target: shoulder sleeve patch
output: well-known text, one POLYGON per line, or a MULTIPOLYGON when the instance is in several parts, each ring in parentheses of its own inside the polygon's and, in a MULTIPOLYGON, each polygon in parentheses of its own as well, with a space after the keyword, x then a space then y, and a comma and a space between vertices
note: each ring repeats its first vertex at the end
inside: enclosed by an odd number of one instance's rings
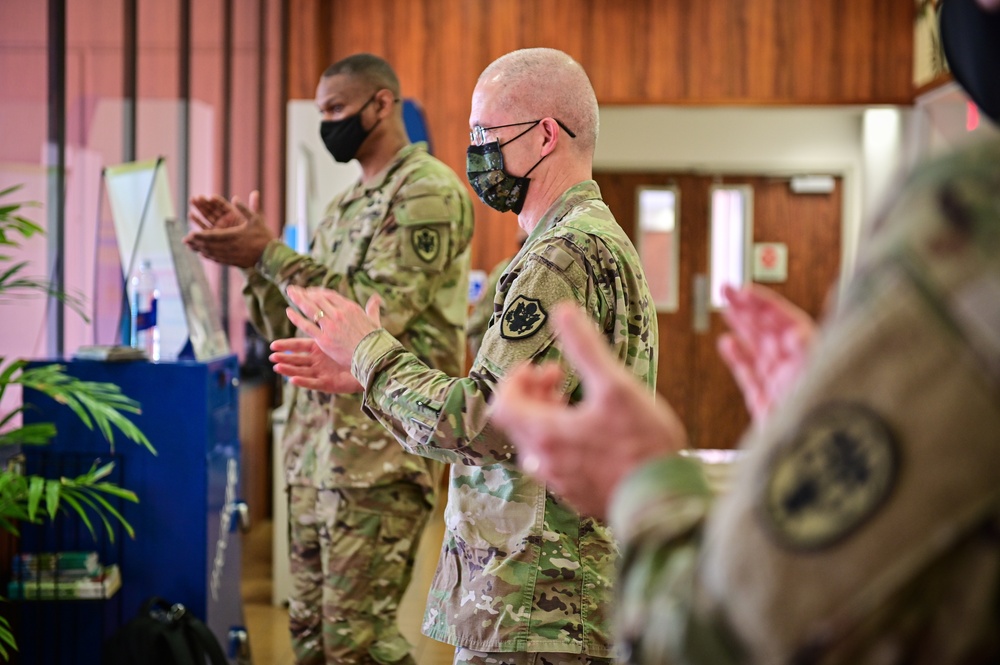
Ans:
POLYGON ((783 545, 795 550, 818 550, 828 547, 855 532, 886 502, 895 484, 899 463, 898 448, 893 434, 880 415, 861 403, 833 402, 819 407, 806 416, 799 429, 771 461, 762 503, 763 517, 769 532, 783 545))
POLYGON ((508 303, 501 316, 500 325, 500 335, 505 339, 512 340, 525 339, 537 333, 545 324, 548 315, 542 303, 539 299, 518 295, 512 301, 508 303))
POLYGON ((567 300, 579 302, 579 298, 563 274, 537 258, 528 255, 520 266, 512 282, 498 287, 498 298, 502 294, 502 310, 486 330, 477 360, 487 365, 501 376, 521 361, 533 359, 544 353, 554 340, 549 313, 556 303, 567 300))

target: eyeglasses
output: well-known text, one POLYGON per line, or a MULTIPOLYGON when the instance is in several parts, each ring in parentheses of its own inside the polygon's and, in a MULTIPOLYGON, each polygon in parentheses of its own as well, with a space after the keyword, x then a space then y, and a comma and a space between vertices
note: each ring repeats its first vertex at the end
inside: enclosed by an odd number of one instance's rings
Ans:
MULTIPOLYGON (((537 126, 543 119, 536 120, 507 124, 496 126, 487 127, 475 126, 470 132, 470 142, 474 145, 481 146, 490 141, 486 133, 493 130, 510 127, 528 125, 537 126)), ((553 118, 558 125, 573 139, 577 135, 558 119, 553 118)), ((508 141, 509 142, 519 137, 531 129, 529 128, 508 141)))

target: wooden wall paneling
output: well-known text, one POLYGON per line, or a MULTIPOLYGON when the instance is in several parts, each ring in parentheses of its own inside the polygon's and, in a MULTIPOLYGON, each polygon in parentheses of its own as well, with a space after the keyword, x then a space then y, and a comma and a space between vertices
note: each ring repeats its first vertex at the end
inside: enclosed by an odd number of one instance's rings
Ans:
POLYGON ((646 33, 639 38, 649 43, 647 62, 644 64, 647 68, 645 88, 639 93, 650 99, 681 99, 689 87, 687 60, 690 44, 690 36, 684 25, 689 0, 680 0, 676 2, 649 3, 645 24, 636 27, 646 33))
MULTIPOLYGON (((558 47, 582 63, 588 58, 590 39, 589 33, 591 29, 590 20, 593 12, 582 10, 580 0, 550 0, 543 3, 535 3, 529 12, 523 15, 524 19, 521 26, 522 40, 518 47, 558 47)), ((503 53, 495 53, 490 57, 482 57, 483 66, 503 53)), ((621 42, 629 41, 627 34, 619 36, 621 42)), ((633 26, 629 32, 639 29, 639 26, 633 26)))
POLYGON ((776 90, 776 73, 783 70, 779 62, 779 35, 776 18, 780 7, 790 3, 782 3, 778 0, 756 0, 753 11, 746 11, 744 15, 747 42, 746 50, 755 55, 755 66, 750 66, 749 60, 744 60, 742 64, 746 73, 746 96, 751 99, 764 99, 776 90))
POLYGON ((837 34, 841 42, 843 51, 840 63, 833 65, 838 75, 832 79, 840 84, 839 93, 844 96, 859 95, 873 89, 874 80, 872 66, 879 36, 874 23, 872 9, 852 0, 838 0, 839 10, 835 19, 837 34), (867 55, 870 63, 863 63, 867 55))
POLYGON ((328 58, 325 66, 351 53, 360 52, 370 52, 386 56, 388 45, 388 36, 390 32, 394 35, 413 29, 411 26, 388 26, 387 10, 391 0, 368 0, 364 2, 332 2, 332 10, 331 22, 325 24, 325 29, 320 32, 333 48, 332 58, 328 58))
POLYGON ((594 0, 510 0, 504 3, 465 2, 458 5, 452 0, 413 0, 407 3, 316 0, 296 0, 290 4, 291 71, 290 94, 297 99, 315 83, 309 74, 318 53, 331 54, 328 44, 336 42, 336 53, 370 50, 393 54, 412 48, 424 53, 427 61, 459 59, 477 61, 482 66, 505 51, 525 46, 546 45, 565 50, 580 59, 591 75, 601 103, 751 103, 755 104, 908 102, 912 99, 911 70, 913 4, 907 0, 817 0, 795 3, 772 0, 720 0, 716 2, 637 0, 623 4, 594 0), (441 30, 440 24, 461 15, 461 31, 441 30))
POLYGON ((406 82, 406 90, 426 90, 425 76, 428 51, 427 43, 432 25, 428 23, 427 3, 420 1, 390 3, 386 13, 387 26, 405 26, 411 29, 394 31, 394 37, 386 41, 385 57, 393 66, 400 80, 406 82))
MULTIPOLYGON (((641 24, 637 21, 638 9, 646 3, 638 2, 603 2, 599 0, 590 0, 582 4, 589 16, 589 36, 587 48, 580 62, 588 73, 598 96, 609 99, 629 99, 642 94, 635 82, 644 77, 644 47, 647 42, 639 28, 641 24)), ((553 43, 553 47, 563 49, 562 43, 553 43)))
POLYGON ((914 51, 914 36, 913 27, 916 19, 915 10, 915 3, 909 0, 894 0, 875 3, 876 21, 876 36, 873 42, 872 69, 875 74, 875 83, 872 94, 884 89, 890 89, 909 104, 915 97, 912 78, 914 51), (890 31, 883 26, 906 26, 906 30, 899 29, 890 31), (909 72, 909 80, 904 80, 903 72, 909 72))
POLYGON ((324 9, 330 4, 322 0, 288 0, 288 34, 287 95, 288 99, 313 99, 318 75, 328 57, 329 39, 329 23, 324 9))
MULTIPOLYGON (((477 75, 493 59, 518 47, 549 46, 569 52, 588 70, 601 104, 752 105, 906 103, 912 102, 912 2, 908 0, 814 0, 790 3, 780 0, 699 0, 607 2, 600 0, 511 0, 501 3, 472 0, 291 0, 289 7, 289 96, 312 99, 318 75, 329 62, 361 50, 385 55, 399 71, 405 94, 423 101, 436 154, 459 174, 464 173, 469 101, 477 75)), ((510 215, 500 215, 476 201, 477 232, 474 241, 474 265, 486 269, 505 256, 517 233, 510 215)))
POLYGON ((720 4, 711 2, 694 2, 688 6, 688 23, 687 28, 689 32, 688 49, 686 62, 688 66, 695 62, 700 63, 696 75, 691 77, 687 96, 698 98, 726 98, 731 96, 725 81, 726 69, 740 66, 739 58, 743 55, 736 44, 729 44, 728 12, 719 12, 720 4))

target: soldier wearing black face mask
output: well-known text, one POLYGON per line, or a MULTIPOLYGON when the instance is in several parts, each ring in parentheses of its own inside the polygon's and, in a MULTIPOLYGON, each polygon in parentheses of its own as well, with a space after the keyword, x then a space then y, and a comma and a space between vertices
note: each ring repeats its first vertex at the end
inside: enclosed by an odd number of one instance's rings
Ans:
MULTIPOLYGON (((193 198, 193 220, 204 228, 187 236, 188 245, 217 262, 244 268, 247 281, 244 293, 252 323, 270 340, 295 334, 287 316, 285 294, 288 286, 326 286, 361 304, 376 294, 382 300, 382 323, 411 351, 436 369, 454 375, 464 370, 464 330, 472 221, 471 203, 459 176, 426 152, 426 145, 409 143, 402 116, 399 83, 389 64, 374 55, 358 54, 337 62, 325 71, 315 93, 321 117, 320 134, 330 153, 339 163, 357 159, 363 172, 359 181, 333 199, 316 231, 308 256, 298 254, 275 238, 256 211, 256 196, 251 196, 250 210, 219 199, 193 198)), ((291 405, 282 443, 289 494, 290 553, 293 582, 290 611, 292 645, 298 664, 412 665, 410 646, 398 630, 395 611, 410 578, 414 552, 434 501, 443 464, 406 453, 385 430, 362 413, 360 397, 352 395, 327 396, 290 384, 285 397, 291 405)))
MULTIPOLYGON (((370 129, 365 129, 362 119, 362 112, 377 99, 379 93, 375 93, 357 112, 343 118, 335 120, 324 119, 321 124, 320 133, 324 144, 336 161, 343 163, 348 162, 355 158, 360 147, 381 121, 381 118, 376 119, 374 125, 370 129)), ((398 98, 392 101, 399 103, 398 98)), ((324 116, 329 113, 325 110, 324 116)))
MULTIPOLYGON (((493 421, 509 435, 524 466, 570 503, 608 519, 622 547, 616 612, 624 659, 636 664, 894 664, 923 665, 1000 663, 1000 139, 990 138, 917 168, 884 216, 872 223, 860 248, 857 269, 801 365, 779 354, 802 313, 746 290, 733 297, 727 316, 739 353, 725 354, 746 394, 777 397, 740 444, 742 451, 723 492, 717 495, 709 453, 700 458, 682 454, 687 434, 668 404, 645 401, 638 386, 614 365, 581 313, 560 312, 558 331, 571 363, 583 377, 583 402, 570 407, 547 396, 562 377, 557 366, 524 366, 497 388, 491 405, 493 421), (773 391, 786 368, 802 369, 795 382, 773 391), (615 455, 601 456, 610 437, 615 443, 615 455)), ((1000 119, 1000 1, 943 0, 941 38, 954 77, 988 118, 1000 119)))

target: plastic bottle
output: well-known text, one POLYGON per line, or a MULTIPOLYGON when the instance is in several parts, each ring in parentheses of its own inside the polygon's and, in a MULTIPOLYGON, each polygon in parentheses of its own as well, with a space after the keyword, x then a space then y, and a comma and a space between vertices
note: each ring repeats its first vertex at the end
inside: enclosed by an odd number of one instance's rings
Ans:
POLYGON ((160 347, 159 330, 157 324, 157 305, 159 294, 156 285, 156 280, 151 263, 148 259, 142 261, 130 278, 129 284, 131 313, 131 345, 136 348, 143 349, 150 360, 160 360, 160 347))

